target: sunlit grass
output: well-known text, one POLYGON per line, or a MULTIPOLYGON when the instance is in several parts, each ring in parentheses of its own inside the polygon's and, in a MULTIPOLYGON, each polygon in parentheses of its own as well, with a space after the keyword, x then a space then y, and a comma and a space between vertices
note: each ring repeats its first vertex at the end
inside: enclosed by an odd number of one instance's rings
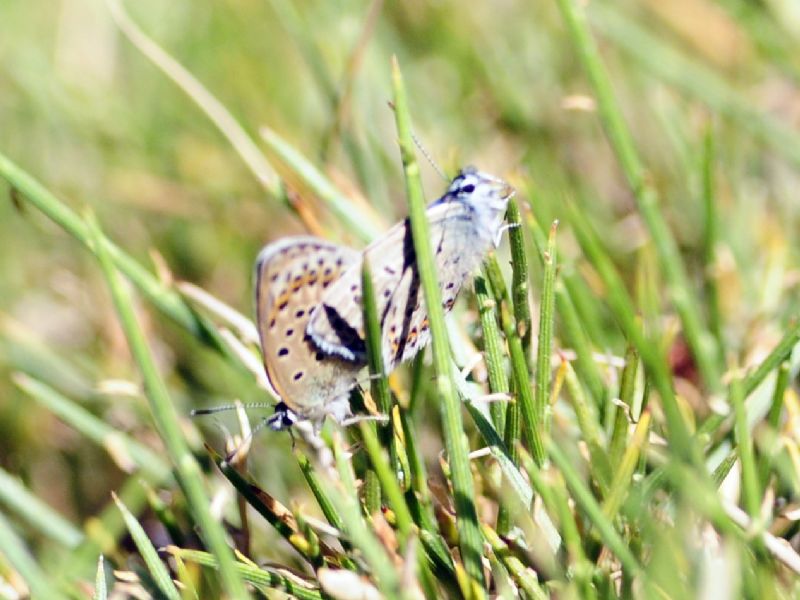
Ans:
MULTIPOLYGON (((798 499, 797 378, 800 335, 797 174, 800 140, 791 109, 797 102, 797 17, 776 3, 745 8, 737 2, 689 0, 675 13, 642 6, 568 0, 530 5, 299 5, 283 0, 215 7, 130 4, 110 0, 95 13, 68 1, 49 17, 13 3, 0 9, 1 171, 11 200, 0 207, 0 250, 6 258, 0 280, 0 432, 0 587, 52 598, 142 590, 161 597, 244 597, 256 590, 279 590, 301 598, 335 597, 344 587, 387 597, 791 597, 797 594, 796 507, 798 499), (440 315, 430 315, 434 341, 426 359, 383 379, 379 352, 373 352, 363 402, 391 419, 310 433, 251 432, 231 414, 191 421, 190 408, 266 399, 257 350, 239 313, 251 315, 250 269, 262 243, 305 230, 360 248, 410 211, 414 232, 423 231, 422 207, 446 185, 414 154, 413 132, 451 173, 464 161, 511 180, 519 190, 506 218, 516 225, 486 262, 445 327, 440 315), (174 284, 183 280, 208 291, 213 302, 174 284), (690 23, 700 9, 707 20, 702 36, 690 23), (459 358, 483 355, 465 374, 459 358)), ((415 238, 426 299, 438 307, 432 257, 415 238)), ((365 323, 375 322, 374 307, 367 301, 365 323)))

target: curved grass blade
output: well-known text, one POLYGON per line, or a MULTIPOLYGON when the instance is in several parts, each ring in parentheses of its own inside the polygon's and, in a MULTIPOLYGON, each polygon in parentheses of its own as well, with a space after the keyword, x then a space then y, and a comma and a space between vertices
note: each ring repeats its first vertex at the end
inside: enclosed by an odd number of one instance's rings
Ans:
POLYGON ((482 542, 474 500, 475 492, 468 457, 468 445, 464 434, 460 403, 457 396, 450 369, 450 355, 439 286, 437 280, 418 166, 415 159, 411 124, 405 89, 396 57, 392 64, 392 76, 395 104, 395 114, 409 206, 409 217, 420 279, 428 312, 432 342, 434 369, 440 398, 445 441, 452 477, 461 555, 467 573, 481 588, 485 586, 482 562, 482 542))
POLYGON ((0 553, 4 558, 19 574, 28 586, 32 597, 60 600, 68 597, 57 586, 43 570, 24 543, 16 533, 4 514, 0 511, 0 553))
POLYGON ((699 305, 693 292, 675 240, 665 221, 659 208, 660 199, 657 191, 645 176, 645 170, 614 94, 610 79, 588 27, 583 8, 579 8, 574 0, 557 0, 570 36, 582 62, 595 94, 602 123, 619 163, 637 202, 639 211, 655 244, 660 264, 668 283, 673 303, 680 317, 685 335, 706 385, 713 392, 721 391, 721 355, 713 337, 705 328, 697 309, 699 305))
POLYGON ((98 224, 91 218, 87 226, 91 241, 110 289, 115 308, 128 342, 131 353, 139 367, 144 382, 146 395, 155 424, 178 475, 179 480, 204 541, 220 561, 220 572, 224 588, 234 598, 245 598, 249 597, 234 568, 234 560, 221 525, 213 517, 210 510, 210 501, 205 491, 201 470, 184 439, 174 407, 170 400, 166 386, 159 373, 145 337, 136 319, 130 295, 125 289, 103 241, 98 224))
MULTIPOLYGON (((252 564, 238 561, 233 563, 238 575, 245 581, 260 588, 280 591, 300 600, 323 600, 323 596, 318 588, 288 569, 262 569, 252 564)), ((168 546, 165 551, 187 562, 191 562, 217 570, 219 569, 219 563, 213 554, 197 550, 184 549, 173 546, 168 546)))
POLYGON ((166 567, 159 557, 157 552, 140 523, 112 491, 112 496, 123 517, 129 532, 154 582, 162 594, 169 600, 181 600, 181 597, 166 567))

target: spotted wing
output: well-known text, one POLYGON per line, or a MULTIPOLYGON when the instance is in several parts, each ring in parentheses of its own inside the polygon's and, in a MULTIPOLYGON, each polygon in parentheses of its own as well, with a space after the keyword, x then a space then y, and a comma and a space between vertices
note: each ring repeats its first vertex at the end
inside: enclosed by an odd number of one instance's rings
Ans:
POLYGON ((338 397, 346 394, 355 384, 355 375, 361 368, 338 357, 328 356, 317 348, 306 334, 306 329, 311 313, 322 297, 344 271, 360 262, 360 252, 316 238, 303 236, 286 238, 265 247, 258 256, 255 269, 256 313, 265 370, 271 384, 284 403, 299 415, 309 418, 324 416, 327 406, 338 397))
MULTIPOLYGON (((364 254, 370 265, 382 335, 382 353, 386 372, 393 370, 398 364, 411 358, 428 343, 430 337, 428 319, 417 268, 409 221, 405 219, 365 249, 364 254)), ((472 212, 462 202, 434 203, 427 210, 436 267, 445 310, 452 308, 461 286, 481 260, 487 249, 476 247, 472 212)), ((324 295, 320 304, 314 311, 308 326, 308 332, 317 346, 326 352, 351 360, 365 361, 364 330, 361 297, 361 264, 355 264, 346 270, 324 295)))

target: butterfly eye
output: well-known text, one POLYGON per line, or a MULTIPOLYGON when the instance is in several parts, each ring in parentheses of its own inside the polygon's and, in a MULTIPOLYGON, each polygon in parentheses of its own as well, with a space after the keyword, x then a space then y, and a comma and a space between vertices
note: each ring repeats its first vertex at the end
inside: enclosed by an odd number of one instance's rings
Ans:
POLYGON ((463 186, 460 191, 467 194, 471 194, 475 189, 475 185, 471 184, 466 184, 468 185, 463 186))

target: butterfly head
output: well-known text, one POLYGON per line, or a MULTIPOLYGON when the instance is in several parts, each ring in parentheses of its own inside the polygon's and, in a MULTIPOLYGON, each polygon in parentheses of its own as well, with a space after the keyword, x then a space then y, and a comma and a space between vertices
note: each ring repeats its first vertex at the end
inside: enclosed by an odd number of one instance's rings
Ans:
POLYGON ((515 193, 514 188, 503 180, 469 166, 462 169, 452 181, 447 192, 438 202, 459 202, 468 207, 474 215, 475 222, 478 226, 481 237, 494 239, 502 224, 509 200, 515 193))

